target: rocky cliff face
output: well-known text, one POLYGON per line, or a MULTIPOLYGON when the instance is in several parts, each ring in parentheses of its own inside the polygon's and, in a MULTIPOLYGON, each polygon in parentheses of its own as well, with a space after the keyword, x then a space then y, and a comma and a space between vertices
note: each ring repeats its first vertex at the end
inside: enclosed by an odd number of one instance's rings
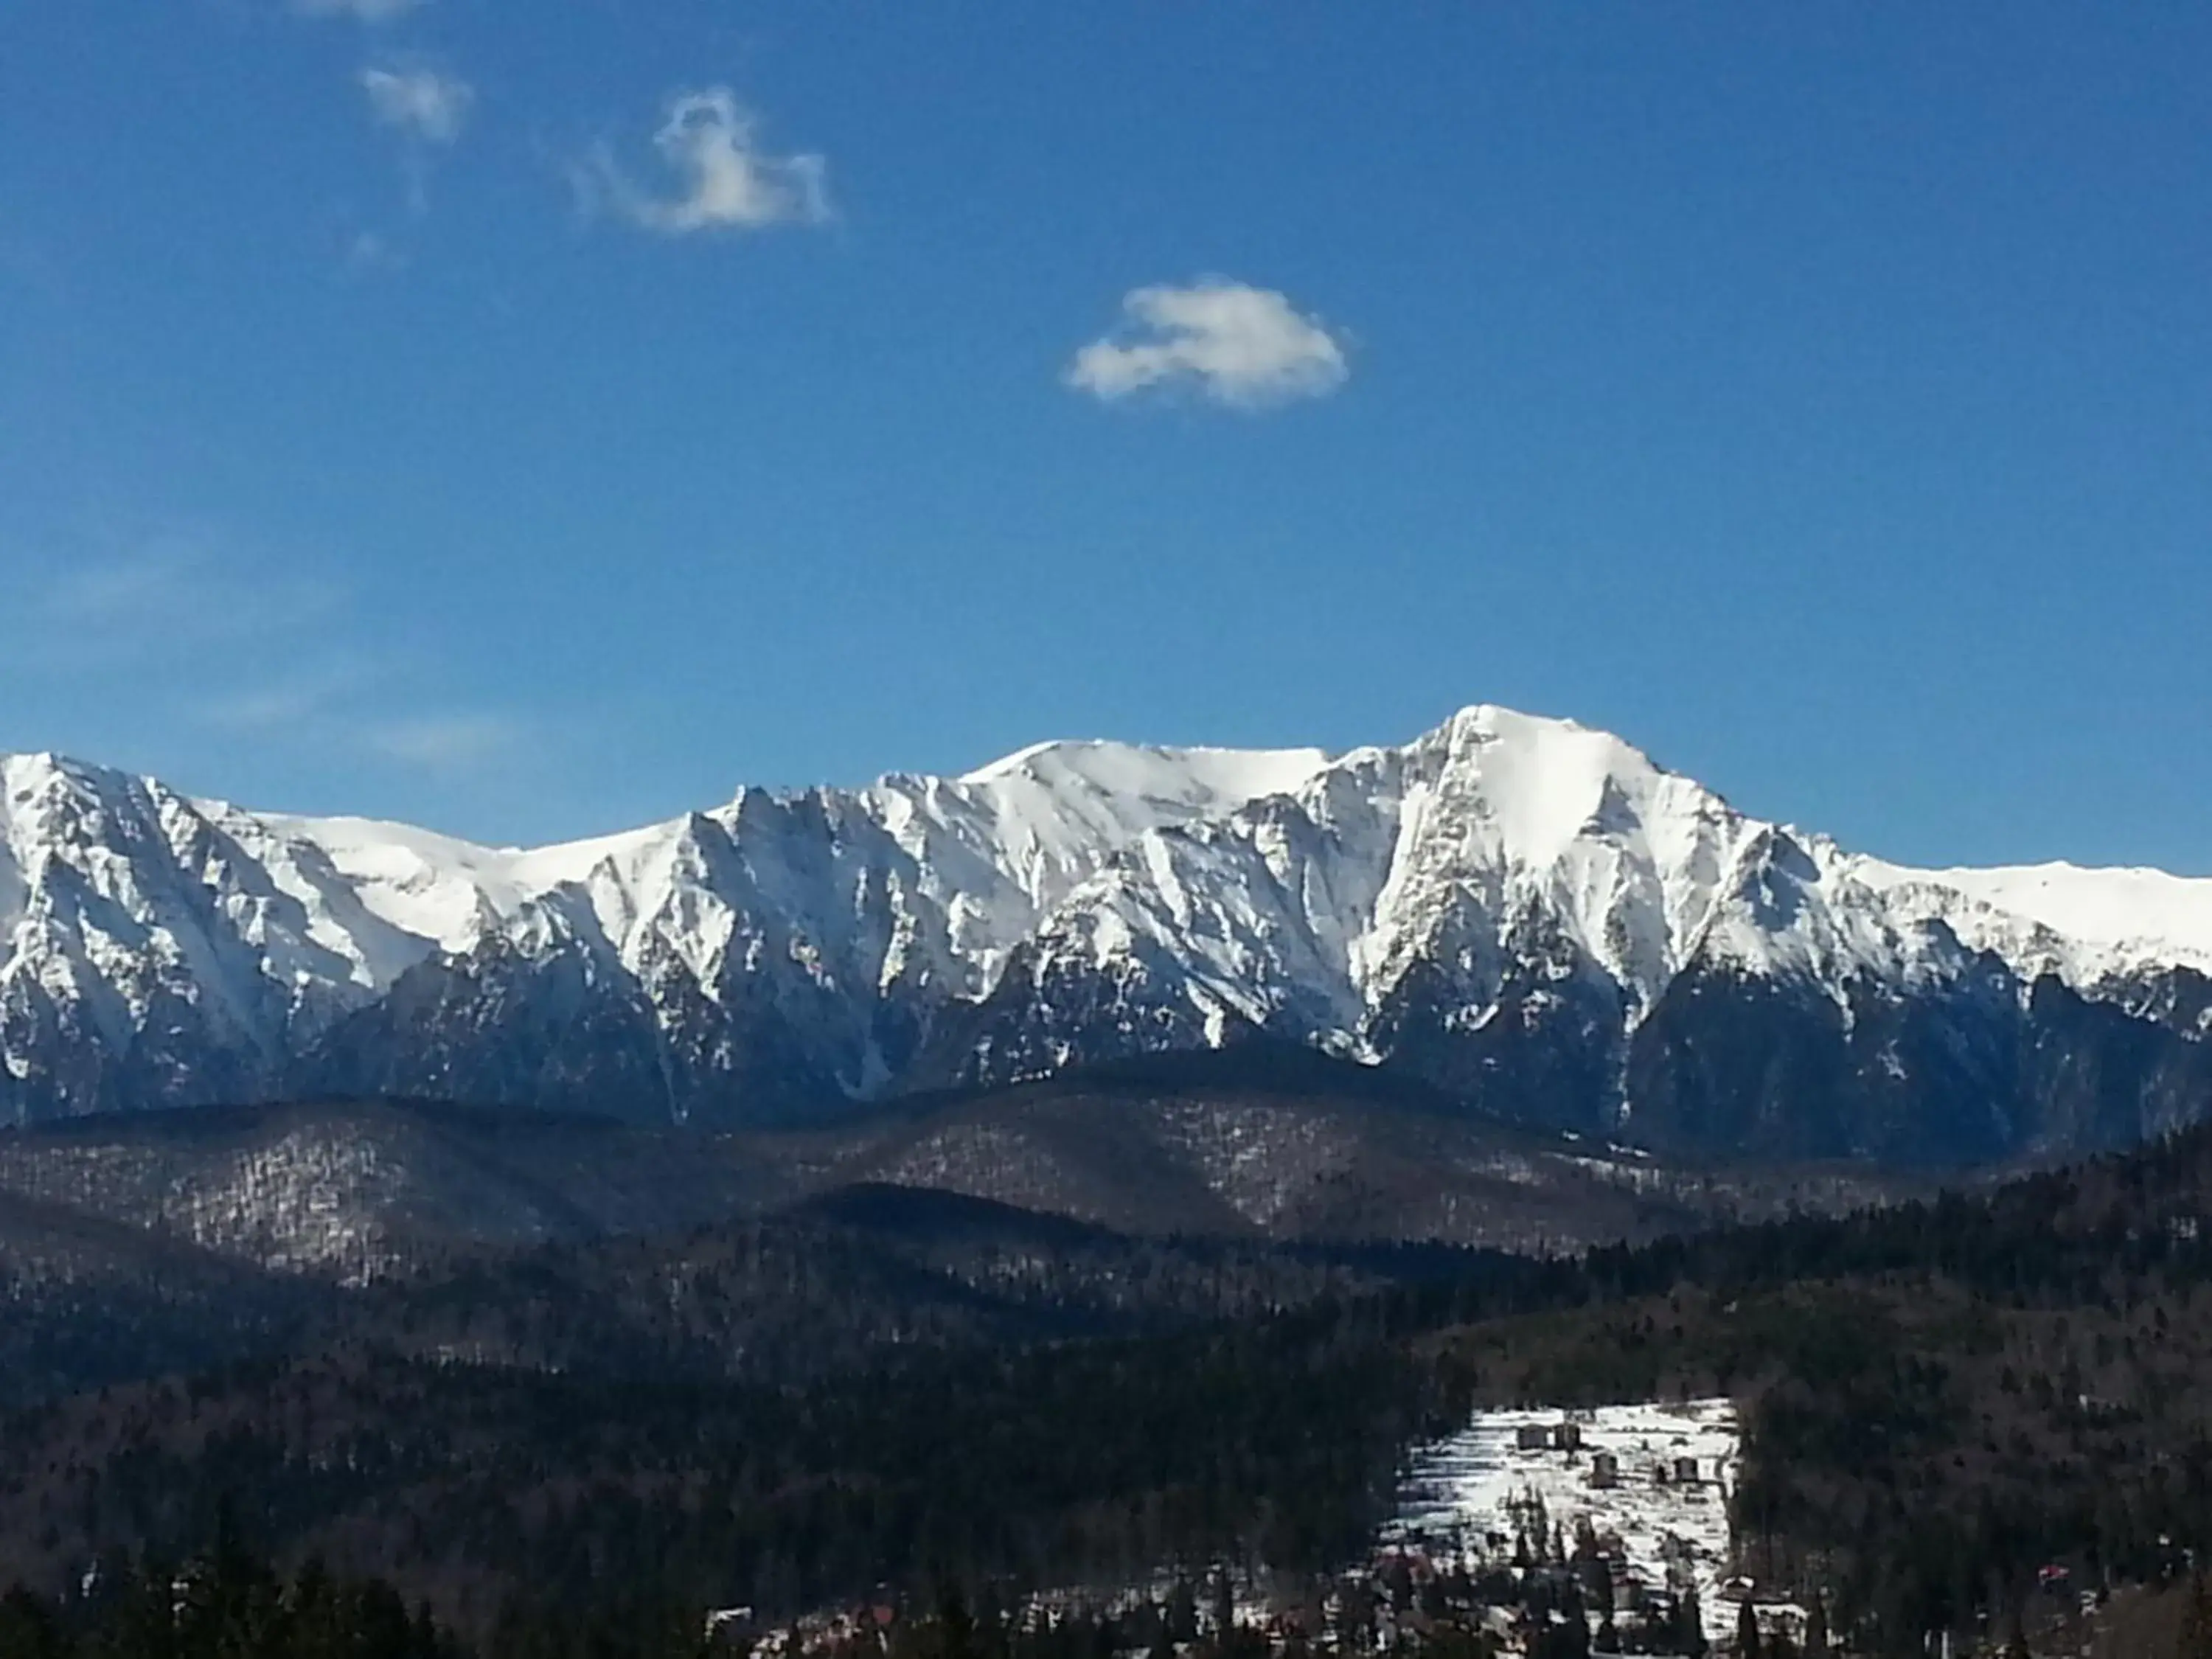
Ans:
POLYGON ((1268 1035, 1413 1072, 1490 1110, 1674 1150, 1942 1163, 2124 1144, 2204 1112, 2212 1093, 2212 884, 2140 871, 1906 871, 1745 815, 1605 732, 1479 707, 1401 748, 1255 753, 1048 744, 957 779, 893 776, 862 791, 743 792, 724 808, 594 842, 526 851, 478 848, 399 825, 258 815, 52 757, 0 761, 0 1119, 324 1092, 418 1094, 702 1123, 804 1122, 902 1089, 1036 1076, 1077 1062, 1268 1035))

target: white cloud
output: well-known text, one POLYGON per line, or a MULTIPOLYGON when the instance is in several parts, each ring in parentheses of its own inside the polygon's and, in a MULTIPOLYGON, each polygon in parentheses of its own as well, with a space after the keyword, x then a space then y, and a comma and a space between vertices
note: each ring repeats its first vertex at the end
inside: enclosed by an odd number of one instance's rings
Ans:
POLYGON ((427 144, 448 145, 458 140, 474 99, 474 89, 465 82, 427 68, 371 67, 362 70, 359 78, 377 119, 412 140, 427 144))
POLYGON ((376 726, 367 733, 371 748, 388 758, 430 769, 465 768, 495 758, 513 747, 523 734, 518 721, 496 714, 458 713, 418 718, 376 726))
POLYGON ((1297 311, 1283 293, 1208 276, 1186 287, 1156 285, 1134 289, 1123 299, 1123 329, 1082 347, 1064 374, 1066 384, 1111 402, 1152 386, 1192 386, 1214 402, 1251 410, 1329 394, 1343 383, 1349 371, 1342 345, 1316 319, 1297 311))
POLYGON ((293 0, 293 9, 302 15, 319 17, 343 16, 373 24, 390 21, 416 9, 424 0, 293 0))
POLYGON ((713 230, 755 230, 782 223, 821 223, 831 216, 824 185, 824 161, 819 155, 775 155, 758 148, 756 118, 726 87, 673 95, 654 142, 667 167, 683 184, 678 195, 657 195, 637 186, 602 148, 575 176, 588 202, 603 195, 625 216, 647 228, 672 236, 713 230))

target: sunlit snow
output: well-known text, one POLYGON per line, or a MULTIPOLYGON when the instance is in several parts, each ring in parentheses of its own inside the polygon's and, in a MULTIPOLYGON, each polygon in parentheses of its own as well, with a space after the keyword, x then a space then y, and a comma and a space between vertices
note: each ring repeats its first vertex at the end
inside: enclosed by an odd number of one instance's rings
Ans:
POLYGON ((255 813, 52 756, 0 757, 0 985, 23 984, 112 1049, 187 1007, 198 1040, 260 1062, 282 1054, 433 954, 509 947, 526 959, 565 948, 635 983, 653 1007, 720 996, 732 971, 781 972, 817 1024, 805 1040, 856 1088, 889 1080, 875 1022, 886 999, 975 1000, 1018 969, 1042 983, 1064 969, 1104 973, 1176 1012, 1171 1028, 1211 1041, 1247 1024, 1370 1059, 1375 1020, 1410 974, 1441 967, 1450 977, 1446 1029, 1477 1030, 1494 1013, 1500 976, 1563 941, 1610 978, 1632 1027, 1692 962, 1795 978, 1849 1006, 1851 986, 1937 983, 1970 970, 1976 950, 2002 957, 2024 986, 2052 973, 2093 997, 2154 996, 2143 977, 2179 964, 2212 970, 2212 883, 2138 871, 1906 871, 1752 817, 1604 732, 1478 706, 1401 748, 1245 751, 1072 741, 1037 745, 957 778, 892 775, 862 790, 742 791, 720 808, 623 834, 534 849, 487 848, 398 823, 255 813))
POLYGON ((1643 1582, 1659 1589, 1686 1578, 1698 1589, 1705 1626, 1713 1638, 1733 1636, 1737 1613, 1720 1594, 1729 1572, 1731 1538, 1728 1504, 1738 1476, 1741 1435, 1734 1402, 1717 1397, 1671 1404, 1617 1405, 1567 1413, 1553 1408, 1479 1412, 1466 1430, 1416 1449, 1382 1543, 1510 1559, 1516 1537, 1532 1530, 1539 1504, 1547 1526, 1562 1528, 1571 1548, 1579 1522, 1587 1519, 1601 1540, 1617 1539, 1620 1553, 1643 1582), (1524 1428, 1548 1432, 1562 1423, 1573 1423, 1580 1441, 1575 1451, 1519 1444, 1524 1428), (1592 1484, 1602 1453, 1614 1459, 1617 1485, 1592 1484))

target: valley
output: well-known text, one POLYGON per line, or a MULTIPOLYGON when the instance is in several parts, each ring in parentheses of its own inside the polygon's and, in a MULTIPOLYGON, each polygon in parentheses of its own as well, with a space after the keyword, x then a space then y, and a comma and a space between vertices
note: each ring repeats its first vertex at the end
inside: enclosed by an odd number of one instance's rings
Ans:
MULTIPOLYGON (((310 1556, 399 1587, 500 1653, 565 1655, 592 1630, 621 1652, 731 1606, 771 1622, 885 1595, 926 1644, 945 1585, 1007 1605, 1058 1585, 1095 1610, 1166 1574, 1264 1583, 1279 1638, 1350 1563, 1409 1550, 1443 1565, 1437 1597, 1392 1617, 1425 1643, 1507 1639, 1528 1652, 1529 1609, 1599 1609, 1573 1519, 1601 1449, 1614 1454, 1625 1510, 1591 1515, 1590 1561, 1617 1547, 1640 1577, 1619 1582, 1618 1625, 1664 1632, 1667 1561, 1696 1568, 1705 1626, 1749 1597, 1779 1634, 1817 1601, 1842 1652, 1914 1653, 1929 1631, 2042 1631, 2041 1570, 2124 1596, 2169 1588, 2212 1520, 2212 1357, 2203 1343, 2212 1224, 2212 1130, 2125 1155, 1957 1194, 1820 1216, 1794 1206, 1539 1256, 1428 1242, 1133 1233, 951 1191, 872 1182, 826 1186, 748 1217, 546 1238, 466 1237, 442 1224, 363 1278, 289 1256, 250 1264, 259 1235, 210 1236, 219 1249, 45 1207, 44 1244, 5 1250, 10 1410, 0 1433, 0 1570, 73 1607, 89 1571, 120 1584, 138 1562, 185 1559, 228 1525, 289 1571, 310 1556), (1588 1447, 1535 1455, 1551 1535, 1522 1567, 1496 1506, 1516 1480, 1507 1425, 1579 1423, 1588 1447), (1698 1529, 1653 1522, 1651 1456, 1697 1456, 1698 1529), (1650 1427, 1688 1401, 1714 1425, 1740 1420, 1740 1449, 1659 1447, 1650 1427)), ((563 1123, 558 1138, 629 1132, 563 1123)))

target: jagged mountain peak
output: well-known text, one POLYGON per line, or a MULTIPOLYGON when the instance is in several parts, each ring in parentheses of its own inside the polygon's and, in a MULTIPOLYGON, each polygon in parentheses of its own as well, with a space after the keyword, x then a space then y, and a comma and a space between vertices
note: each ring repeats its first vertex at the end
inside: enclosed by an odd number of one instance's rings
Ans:
POLYGON ((50 751, 0 756, 0 829, 9 843, 34 851, 39 839, 86 823, 88 814, 95 817, 118 810, 128 811, 154 787, 151 781, 50 751))
POLYGON ((1478 793, 1486 815, 1497 823, 1504 848, 1519 862, 1535 866, 1553 863, 1579 839, 1622 839, 1662 828, 1666 819, 1734 817, 1721 797, 1695 781, 1660 767, 1644 752, 1613 733, 1562 719, 1533 716, 1491 704, 1465 708, 1413 746, 1441 750, 1446 768, 1478 793))

